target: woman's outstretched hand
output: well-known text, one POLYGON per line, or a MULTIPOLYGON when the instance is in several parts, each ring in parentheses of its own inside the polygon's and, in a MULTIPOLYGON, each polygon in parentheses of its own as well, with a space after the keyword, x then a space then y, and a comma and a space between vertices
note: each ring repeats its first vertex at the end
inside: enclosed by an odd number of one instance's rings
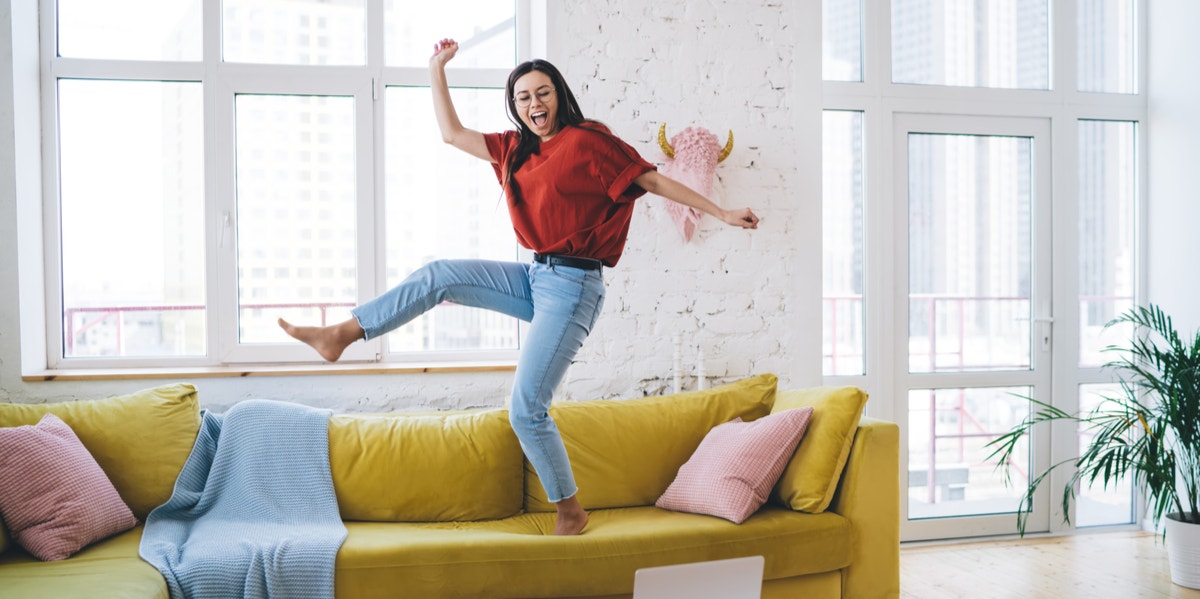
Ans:
POLYGON ((756 229, 760 219, 748 208, 740 208, 742 209, 724 210, 720 218, 727 224, 740 227, 744 229, 756 229))
POLYGON ((447 38, 439 41, 434 44, 434 52, 430 59, 430 66, 443 66, 455 56, 459 48, 458 43, 452 39, 447 38))

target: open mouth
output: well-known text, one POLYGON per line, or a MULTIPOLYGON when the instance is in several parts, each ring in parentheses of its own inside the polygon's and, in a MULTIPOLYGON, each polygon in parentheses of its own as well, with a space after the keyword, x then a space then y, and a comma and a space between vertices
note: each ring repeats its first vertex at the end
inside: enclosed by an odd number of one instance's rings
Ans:
POLYGON ((535 126, 540 127, 544 126, 548 119, 548 113, 545 111, 541 111, 539 112, 531 113, 530 118, 532 122, 535 126))

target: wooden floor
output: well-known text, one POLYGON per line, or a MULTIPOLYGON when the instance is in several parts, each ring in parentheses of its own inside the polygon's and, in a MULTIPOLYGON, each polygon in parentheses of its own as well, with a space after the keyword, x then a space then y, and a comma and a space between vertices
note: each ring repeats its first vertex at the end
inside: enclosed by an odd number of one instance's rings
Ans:
POLYGON ((1150 533, 1129 531, 1097 533, 1045 538, 941 545, 903 546, 901 550, 901 597, 908 599, 1014 598, 1045 599, 1074 598, 1200 598, 1200 591, 1171 584, 1166 550, 1160 537, 1150 533))

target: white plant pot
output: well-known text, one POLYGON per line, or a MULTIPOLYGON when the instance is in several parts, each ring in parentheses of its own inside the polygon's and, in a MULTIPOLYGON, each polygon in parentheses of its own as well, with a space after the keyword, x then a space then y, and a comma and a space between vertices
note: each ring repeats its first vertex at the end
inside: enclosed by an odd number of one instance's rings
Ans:
POLYGON ((1194 589, 1200 589, 1200 524, 1187 523, 1179 520, 1180 513, 1172 513, 1167 515, 1165 522, 1165 541, 1169 558, 1170 570, 1172 582, 1178 585, 1194 589))

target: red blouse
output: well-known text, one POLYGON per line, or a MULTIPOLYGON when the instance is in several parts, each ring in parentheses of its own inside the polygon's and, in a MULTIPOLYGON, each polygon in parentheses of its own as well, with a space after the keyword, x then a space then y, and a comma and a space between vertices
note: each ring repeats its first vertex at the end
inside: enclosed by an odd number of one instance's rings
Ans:
MULTIPOLYGON (((508 197, 509 212, 520 245, 540 253, 566 255, 598 259, 608 266, 615 266, 623 251, 633 211, 633 201, 647 192, 634 183, 635 178, 657 168, 642 158, 632 147, 613 136, 602 125, 590 123, 580 127, 567 127, 548 140, 518 168, 515 178, 521 198, 519 203, 508 197)), ((497 177, 503 183, 503 170, 510 153, 517 148, 519 132, 510 130, 502 133, 490 133, 484 135, 497 177)))

